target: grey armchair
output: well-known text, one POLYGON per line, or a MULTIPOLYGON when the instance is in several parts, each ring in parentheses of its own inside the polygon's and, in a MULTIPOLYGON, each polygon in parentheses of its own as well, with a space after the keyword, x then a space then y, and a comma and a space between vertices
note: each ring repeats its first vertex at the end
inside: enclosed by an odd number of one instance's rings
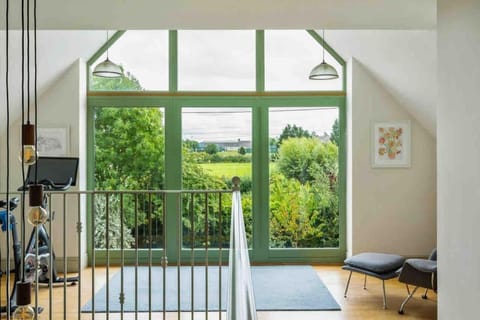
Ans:
POLYGON ((427 293, 429 289, 433 290, 435 293, 437 290, 437 252, 435 248, 427 259, 408 259, 405 261, 399 276, 399 281, 406 284, 408 295, 401 305, 398 312, 403 315, 405 306, 419 287, 426 288, 425 294, 421 297, 427 300, 427 293), (415 288, 410 292, 409 285, 415 286, 415 288))

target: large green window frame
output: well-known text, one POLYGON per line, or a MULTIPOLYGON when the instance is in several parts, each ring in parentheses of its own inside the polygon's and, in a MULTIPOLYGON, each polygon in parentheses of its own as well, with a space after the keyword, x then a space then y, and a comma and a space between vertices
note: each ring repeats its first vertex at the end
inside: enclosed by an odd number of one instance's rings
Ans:
MULTIPOLYGON (((176 190, 181 189, 182 157, 181 153, 182 137, 182 107, 252 107, 252 153, 252 180, 253 186, 252 195, 254 224, 253 229, 253 247, 250 258, 255 262, 333 262, 344 261, 346 249, 346 94, 346 74, 345 61, 313 30, 306 31, 316 40, 342 65, 343 81, 343 90, 327 92, 318 91, 298 92, 289 91, 283 92, 265 92, 265 75, 264 32, 260 30, 256 32, 256 90, 252 92, 178 92, 177 31, 169 31, 169 92, 95 92, 89 91, 87 99, 88 108, 87 125, 88 161, 87 165, 88 189, 94 189, 94 108, 103 107, 162 107, 165 111, 165 189, 176 190), (339 159, 339 248, 273 249, 269 247, 269 135, 269 107, 290 107, 318 107, 338 107, 340 130, 339 159)), ((90 67, 125 31, 119 31, 87 62, 87 79, 90 79, 90 67)), ((177 248, 171 246, 166 249, 171 263, 176 256, 177 248)), ((106 253, 99 250, 95 252, 96 262, 101 263, 106 253)), ((110 250, 110 262, 119 258, 120 253, 110 250)), ((170 234, 171 239, 166 242, 176 243, 176 235, 170 234)), ((162 249, 157 249, 153 256, 160 258, 162 249)), ((129 253, 125 251, 125 259, 129 261, 129 253)), ((185 250, 181 255, 187 257, 189 253, 185 250)), ((215 252, 208 256, 215 260, 215 252)), ((91 239, 90 237, 88 247, 91 252, 91 239)), ((176 219, 170 219, 174 224, 176 219)), ((198 259, 204 258, 199 254, 198 259)), ((89 213, 88 220, 92 218, 89 213)))

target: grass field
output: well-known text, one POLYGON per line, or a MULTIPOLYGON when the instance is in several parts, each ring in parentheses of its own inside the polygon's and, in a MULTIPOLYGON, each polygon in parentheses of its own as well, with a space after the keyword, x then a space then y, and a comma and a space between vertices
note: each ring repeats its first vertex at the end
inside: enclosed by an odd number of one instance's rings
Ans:
MULTIPOLYGON (((248 176, 251 177, 251 163, 206 163, 200 164, 202 168, 208 171, 212 174, 218 177, 225 177, 230 178, 234 176, 244 177, 248 176)), ((270 174, 272 171, 276 167, 276 163, 270 163, 270 174)))
POLYGON ((230 178, 236 176, 242 177, 251 176, 251 163, 206 163, 201 165, 201 167, 210 173, 216 176, 221 177, 225 177, 230 178))

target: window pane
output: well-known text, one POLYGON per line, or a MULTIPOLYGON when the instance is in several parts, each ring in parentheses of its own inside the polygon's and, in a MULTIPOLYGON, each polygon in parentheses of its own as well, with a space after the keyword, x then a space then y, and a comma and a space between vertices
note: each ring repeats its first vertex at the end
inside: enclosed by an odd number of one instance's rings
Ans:
POLYGON ((270 154, 271 158, 270 169, 270 248, 314 248, 339 247, 338 172, 338 146, 339 136, 337 108, 304 107, 269 108, 269 118, 270 154))
MULTIPOLYGON (((164 190, 164 110, 160 108, 121 108, 95 108, 95 190, 164 190)), ((113 249, 120 249, 120 237, 121 233, 120 220, 120 207, 123 200, 124 248, 148 248, 151 244, 154 249, 163 247, 162 222, 162 212, 163 206, 161 195, 155 195, 141 194, 137 196, 125 194, 122 200, 117 193, 108 196, 100 194, 95 197, 95 248, 105 248, 107 244, 105 240, 107 221, 109 225, 109 247, 113 249)))
MULTIPOLYGON (((308 78, 310 73, 313 68, 322 62, 322 46, 304 30, 267 30, 265 33, 265 89, 269 91, 278 91, 282 90, 286 91, 323 90, 342 90, 342 77, 343 77, 341 65, 325 50, 325 61, 329 64, 335 67, 340 77, 335 80, 309 80, 308 78)), ((328 32, 326 32, 326 39, 328 43, 328 32)))
POLYGON ((179 90, 193 90, 219 91, 224 90, 236 91, 243 90, 251 91, 255 90, 255 31, 214 30, 204 31, 195 30, 183 31, 178 31, 178 72, 179 90))
MULTIPOLYGON (((251 184, 252 179, 251 170, 251 136, 251 108, 183 108, 182 115, 183 157, 182 171, 183 189, 192 190, 224 189, 231 190, 231 181, 233 176, 239 176, 241 180, 241 192, 247 239, 251 247, 252 235, 251 184)), ((201 247, 205 245, 208 234, 208 239, 209 247, 229 247, 229 241, 231 199, 231 193, 222 197, 221 225, 219 209, 218 198, 213 197, 209 198, 209 220, 208 233, 205 230, 205 198, 195 198, 193 203, 189 200, 184 201, 184 222, 183 243, 185 247, 192 247, 192 236, 194 247, 201 247), (192 223, 190 210, 191 206, 199 209, 201 213, 196 212, 192 223)))
MULTIPOLYGON (((168 63, 168 31, 127 31, 114 43, 108 51, 109 59, 113 62, 123 67, 124 71, 124 77, 130 79, 111 79, 92 76, 91 90, 157 90, 164 91, 168 90, 168 76, 169 72, 168 63)), ((106 53, 94 63, 92 70, 99 63, 106 59, 106 53)))

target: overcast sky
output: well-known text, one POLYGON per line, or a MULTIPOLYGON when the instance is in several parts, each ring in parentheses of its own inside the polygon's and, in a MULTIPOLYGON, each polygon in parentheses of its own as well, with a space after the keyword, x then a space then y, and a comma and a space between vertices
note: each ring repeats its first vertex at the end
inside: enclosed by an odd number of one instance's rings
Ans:
MULTIPOLYGON (((212 30, 208 31, 191 30, 178 32, 178 72, 179 90, 232 91, 255 91, 255 31, 235 30, 212 30)), ((314 81, 307 79, 311 69, 322 61, 322 47, 303 30, 279 30, 265 32, 265 90, 341 90, 341 79, 326 81, 314 81)), ((109 56, 112 61, 123 65, 126 70, 135 76, 146 90, 168 90, 168 31, 128 31, 109 49, 109 56)), ((185 109, 182 121, 184 139, 205 140, 251 140, 251 113, 249 108, 222 109, 212 108, 185 109)), ((308 110, 299 106, 295 112, 292 108, 270 109, 269 136, 278 136, 287 124, 295 124, 320 135, 325 132, 330 133, 334 121, 338 116, 337 108, 308 110)), ((325 59, 340 71, 341 67, 326 53, 325 59)))

